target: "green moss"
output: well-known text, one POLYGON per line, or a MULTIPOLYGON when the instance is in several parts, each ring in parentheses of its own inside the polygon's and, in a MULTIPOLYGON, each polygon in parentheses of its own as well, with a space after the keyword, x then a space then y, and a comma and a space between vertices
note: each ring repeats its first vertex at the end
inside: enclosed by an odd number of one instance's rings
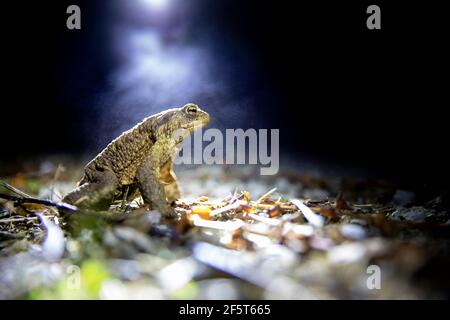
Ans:
POLYGON ((181 288, 175 291, 171 294, 171 297, 175 299, 185 300, 194 299, 198 296, 198 286, 196 282, 192 281, 191 281, 181 288))
POLYGON ((91 259, 89 259, 82 263, 81 267, 73 266, 68 267, 66 276, 50 287, 41 287, 31 290, 26 298, 34 300, 46 300, 50 299, 55 300, 88 299, 97 299, 104 281, 111 278, 110 274, 103 262, 91 259))

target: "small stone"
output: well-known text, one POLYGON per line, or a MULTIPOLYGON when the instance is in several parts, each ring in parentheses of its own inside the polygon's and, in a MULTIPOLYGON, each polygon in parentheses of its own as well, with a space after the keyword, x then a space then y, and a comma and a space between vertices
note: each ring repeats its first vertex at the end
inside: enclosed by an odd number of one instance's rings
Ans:
POLYGON ((390 216, 391 219, 398 220, 405 220, 413 222, 424 222, 428 216, 432 215, 432 212, 422 207, 413 207, 411 208, 400 208, 393 212, 390 216))
POLYGON ((366 253, 366 249, 364 245, 360 243, 355 242, 353 243, 349 243, 340 245, 335 247, 328 251, 328 257, 331 263, 336 264, 347 264, 354 263, 361 260, 365 257, 366 253))
POLYGON ((366 230, 362 227, 360 225, 354 224, 345 224, 340 227, 340 231, 343 236, 350 239, 359 240, 364 239, 366 236, 366 230))

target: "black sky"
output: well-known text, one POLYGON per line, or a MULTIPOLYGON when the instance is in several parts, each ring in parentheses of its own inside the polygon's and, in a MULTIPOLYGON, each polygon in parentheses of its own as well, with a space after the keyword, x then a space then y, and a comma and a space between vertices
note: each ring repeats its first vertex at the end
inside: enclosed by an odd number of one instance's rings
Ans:
MULTIPOLYGON (((232 128, 234 124, 250 127, 281 128, 281 151, 299 159, 305 155, 318 161, 350 167, 360 167, 392 178, 423 183, 431 181, 445 184, 448 173, 448 117, 445 113, 448 101, 448 35, 443 17, 444 11, 436 1, 400 1, 392 2, 377 1, 382 10, 382 30, 370 31, 365 28, 365 8, 372 2, 320 1, 303 3, 264 1, 208 1, 194 0, 191 4, 186 20, 177 22, 184 27, 183 41, 205 49, 212 58, 215 76, 227 89, 220 95, 199 99, 206 109, 217 110, 223 105, 230 109, 215 112, 220 125, 232 128), (242 102, 233 110, 236 101, 242 102), (243 116, 239 123, 240 111, 243 116)), ((77 154, 93 152, 92 136, 101 136, 96 130, 104 126, 105 101, 113 104, 116 93, 111 83, 111 74, 122 64, 111 51, 111 29, 118 21, 108 1, 76 1, 30 2, 25 6, 13 1, 3 4, 2 33, 4 58, 3 75, 4 95, 2 113, 3 139, 2 158, 66 152, 77 154), (83 28, 79 31, 68 31, 65 26, 65 9, 70 4, 80 4, 83 16, 83 28), (103 92, 109 99, 102 99, 103 92)), ((109 142, 107 131, 97 143, 109 142)))

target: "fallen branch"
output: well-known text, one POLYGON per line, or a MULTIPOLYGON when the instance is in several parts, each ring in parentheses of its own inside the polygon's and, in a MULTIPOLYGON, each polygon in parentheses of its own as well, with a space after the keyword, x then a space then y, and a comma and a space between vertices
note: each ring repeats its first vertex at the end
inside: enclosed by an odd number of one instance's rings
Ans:
POLYGON ((15 239, 22 239, 26 237, 26 233, 13 233, 5 231, 0 231, 0 239, 8 239, 6 240, 15 239))
POLYGON ((78 211, 78 208, 69 204, 62 202, 56 202, 48 200, 41 199, 29 197, 14 196, 2 193, 0 193, 0 198, 10 201, 14 202, 16 204, 24 204, 29 203, 38 204, 46 206, 55 207, 59 209, 73 212, 78 211))
POLYGON ((14 218, 0 219, 0 223, 10 223, 26 221, 34 220, 38 220, 38 218, 36 217, 25 217, 21 218, 14 218))
POLYGON ((29 198, 30 196, 24 192, 14 187, 2 180, 0 180, 0 187, 2 187, 10 191, 11 192, 16 194, 21 197, 29 198))

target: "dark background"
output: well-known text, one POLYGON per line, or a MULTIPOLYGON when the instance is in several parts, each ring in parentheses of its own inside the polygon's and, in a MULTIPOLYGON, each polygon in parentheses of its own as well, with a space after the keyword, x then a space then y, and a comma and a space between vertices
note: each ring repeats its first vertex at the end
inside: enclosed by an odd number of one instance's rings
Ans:
MULTIPOLYGON (((355 168, 407 184, 447 186, 448 170, 448 118, 445 111, 448 107, 448 38, 445 11, 439 1, 358 1, 277 2, 273 1, 183 1, 190 4, 173 19, 156 26, 147 20, 143 11, 125 16, 108 1, 2 2, 3 61, 2 145, 1 159, 31 158, 40 155, 61 153, 94 155, 124 127, 130 127, 144 115, 170 107, 160 102, 173 100, 150 96, 148 101, 121 100, 121 92, 111 82, 112 70, 119 70, 126 58, 113 54, 111 30, 117 25, 127 25, 130 29, 160 30, 168 42, 198 46, 212 57, 212 69, 205 82, 220 83, 220 89, 194 96, 198 104, 211 113, 217 127, 243 127, 280 128, 282 154, 289 154, 291 159, 314 161, 344 168, 355 168), (82 11, 82 30, 72 31, 66 29, 66 9, 69 4, 78 4, 82 11), (366 30, 366 9, 369 4, 379 4, 382 12, 382 30, 366 30), (172 36, 181 30, 182 36, 172 36)), ((181 94, 173 101, 186 101, 181 94)), ((192 77, 202 77, 205 73, 193 73, 192 77)))

